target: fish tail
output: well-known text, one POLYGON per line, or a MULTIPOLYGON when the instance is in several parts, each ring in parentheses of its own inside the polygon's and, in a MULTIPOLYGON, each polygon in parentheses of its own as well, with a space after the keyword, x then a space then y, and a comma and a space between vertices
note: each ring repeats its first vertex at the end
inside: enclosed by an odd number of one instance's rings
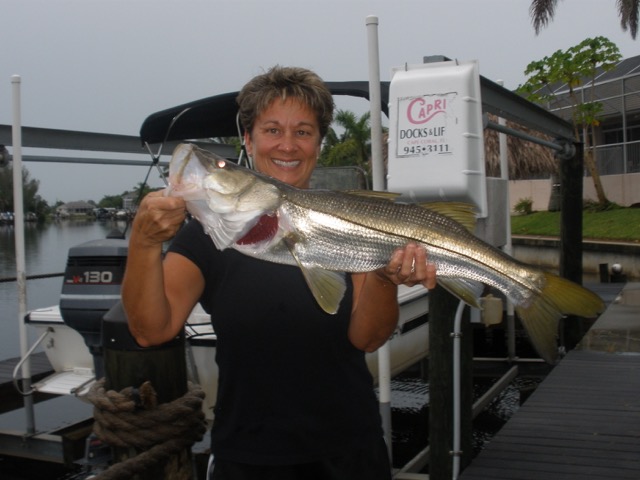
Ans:
POLYGON ((533 297, 527 306, 515 306, 516 311, 534 346, 543 359, 551 364, 557 360, 557 333, 559 319, 564 315, 574 315, 587 318, 597 317, 604 309, 604 303, 595 293, 573 282, 550 273, 545 273, 544 289, 533 297))

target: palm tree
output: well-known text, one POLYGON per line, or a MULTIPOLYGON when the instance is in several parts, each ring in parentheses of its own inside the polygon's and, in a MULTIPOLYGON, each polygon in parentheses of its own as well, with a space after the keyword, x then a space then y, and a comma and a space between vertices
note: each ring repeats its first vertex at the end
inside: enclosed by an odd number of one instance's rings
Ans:
MULTIPOLYGON (((640 9, 640 0, 617 0, 616 3, 621 22, 621 26, 624 31, 629 30, 632 37, 635 41, 637 35, 638 25, 638 20, 640 9)), ((536 34, 552 20, 554 16, 556 6, 559 0, 533 0, 529 8, 533 24, 536 34)))
POLYGON ((133 192, 135 193, 136 203, 137 204, 139 203, 142 198, 152 191, 151 187, 145 182, 140 182, 134 187, 133 192))
POLYGON ((370 169, 369 163, 371 147, 370 132, 370 126, 369 122, 370 116, 369 111, 358 118, 354 112, 343 110, 337 110, 334 120, 337 125, 343 128, 343 133, 339 136, 334 128, 330 128, 325 138, 320 163, 326 166, 344 166, 355 165, 365 169, 368 173, 370 169))

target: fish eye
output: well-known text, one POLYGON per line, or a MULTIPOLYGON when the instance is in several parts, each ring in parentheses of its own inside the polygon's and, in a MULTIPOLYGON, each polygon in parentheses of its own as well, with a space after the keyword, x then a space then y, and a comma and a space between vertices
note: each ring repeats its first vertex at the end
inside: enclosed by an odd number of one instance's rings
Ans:
POLYGON ((226 166, 226 162, 223 160, 218 160, 217 163, 217 167, 220 168, 224 168, 226 166))

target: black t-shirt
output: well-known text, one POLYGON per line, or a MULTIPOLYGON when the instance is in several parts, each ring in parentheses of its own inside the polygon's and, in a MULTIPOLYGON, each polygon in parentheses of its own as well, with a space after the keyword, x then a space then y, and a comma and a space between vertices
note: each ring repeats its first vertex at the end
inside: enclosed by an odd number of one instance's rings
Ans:
POLYGON ((373 436, 382 437, 381 423, 371 375, 367 368, 363 353, 348 341, 347 332, 352 304, 352 284, 348 275, 345 296, 336 315, 326 314, 317 304, 304 280, 300 268, 253 259, 231 249, 219 251, 197 221, 192 220, 175 238, 169 250, 186 256, 200 268, 205 279, 205 290, 199 302, 210 315, 217 337, 216 361, 219 367, 219 383, 212 437, 212 451, 217 458, 251 464, 282 465, 308 462, 347 452, 373 436))

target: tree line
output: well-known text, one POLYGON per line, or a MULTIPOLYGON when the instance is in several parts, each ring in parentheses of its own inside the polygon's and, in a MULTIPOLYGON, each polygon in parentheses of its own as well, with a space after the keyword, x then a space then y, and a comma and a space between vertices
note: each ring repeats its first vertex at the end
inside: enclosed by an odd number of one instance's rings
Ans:
MULTIPOLYGON (((40 181, 31 177, 30 172, 23 166, 22 172, 23 194, 23 207, 25 213, 29 212, 34 214, 39 221, 44 221, 49 216, 55 214, 57 208, 66 203, 60 200, 51 205, 38 194, 40 181)), ((13 166, 10 164, 0 168, 0 212, 14 212, 13 181, 13 166)), ((123 197, 131 193, 134 193, 135 198, 141 198, 152 190, 147 184, 140 182, 129 191, 125 191, 120 194, 112 195, 107 195, 97 202, 92 198, 86 202, 98 208, 112 208, 121 209, 123 206, 123 197)))

